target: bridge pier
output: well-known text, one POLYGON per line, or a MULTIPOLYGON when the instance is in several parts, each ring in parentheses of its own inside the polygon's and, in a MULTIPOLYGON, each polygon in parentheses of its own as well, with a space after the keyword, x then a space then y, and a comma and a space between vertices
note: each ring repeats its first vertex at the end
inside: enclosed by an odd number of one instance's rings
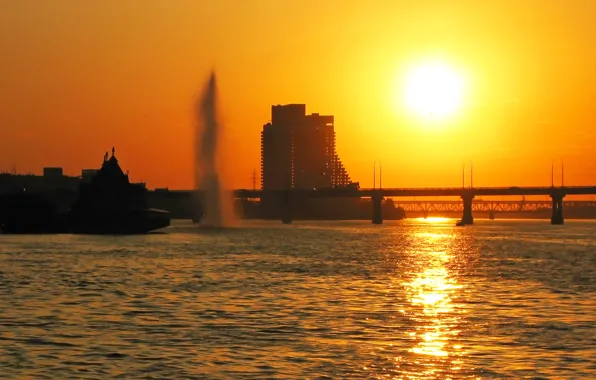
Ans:
POLYGON ((564 225, 563 208, 563 201, 564 195, 556 194, 551 194, 550 196, 552 200, 552 208, 551 225, 564 225))
POLYGON ((462 222, 467 225, 473 225, 472 204, 474 198, 474 194, 465 194, 461 196, 461 197, 463 201, 463 211, 462 222))
POLYGON ((383 196, 382 191, 378 190, 377 190, 375 191, 374 191, 371 198, 372 204, 373 213, 372 214, 372 223, 375 224, 382 224, 383 222, 382 207, 382 202, 383 196))
POLYGON ((282 192, 281 199, 281 209, 282 215, 281 220, 283 224, 292 224, 293 209, 292 211, 293 206, 292 201, 292 190, 287 190, 282 192))

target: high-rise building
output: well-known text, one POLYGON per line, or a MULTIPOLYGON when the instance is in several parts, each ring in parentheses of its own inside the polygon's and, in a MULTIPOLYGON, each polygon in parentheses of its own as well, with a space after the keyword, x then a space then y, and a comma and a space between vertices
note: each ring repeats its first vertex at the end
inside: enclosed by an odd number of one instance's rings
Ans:
POLYGON ((262 189, 270 190, 294 188, 299 189, 308 189, 348 185, 351 180, 336 151, 335 142, 334 117, 317 114, 306 115, 306 106, 303 104, 273 105, 271 122, 265 125, 261 134, 261 167, 262 189))

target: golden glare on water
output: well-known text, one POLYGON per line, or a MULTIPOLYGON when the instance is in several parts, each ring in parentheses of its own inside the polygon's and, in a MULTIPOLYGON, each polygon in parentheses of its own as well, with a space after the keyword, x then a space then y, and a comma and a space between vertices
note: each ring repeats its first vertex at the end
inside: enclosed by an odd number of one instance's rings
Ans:
POLYGON ((442 217, 429 217, 425 218, 421 217, 416 219, 419 221, 423 221, 429 223, 442 223, 447 222, 451 219, 450 218, 442 217))
POLYGON ((438 119, 442 119, 454 113, 461 106, 464 89, 464 82, 461 76, 446 65, 434 63, 419 66, 411 70, 406 76, 404 92, 403 94, 405 105, 419 115, 425 118, 438 119))
POLYGON ((445 346, 448 339, 448 333, 452 334, 454 332, 448 332, 448 326, 444 324, 441 317, 448 314, 453 311, 450 298, 450 294, 458 286, 448 279, 448 274, 445 268, 436 267, 434 268, 429 268, 410 284, 412 291, 411 303, 415 306, 422 306, 424 314, 433 318, 431 324, 425 327, 425 331, 422 332, 422 338, 416 347, 412 349, 414 353, 437 356, 448 356, 445 346))
POLYGON ((443 365, 447 364, 455 372, 461 366, 462 347, 453 341, 458 335, 459 312, 454 305, 452 299, 462 287, 448 268, 448 264, 452 256, 444 250, 448 244, 449 236, 442 234, 417 234, 417 238, 424 241, 428 249, 418 253, 419 265, 419 270, 410 281, 403 283, 412 309, 411 317, 415 323, 413 328, 407 333, 415 343, 409 351, 422 358, 428 358, 427 375, 436 375, 437 363, 433 360, 440 360, 443 365))

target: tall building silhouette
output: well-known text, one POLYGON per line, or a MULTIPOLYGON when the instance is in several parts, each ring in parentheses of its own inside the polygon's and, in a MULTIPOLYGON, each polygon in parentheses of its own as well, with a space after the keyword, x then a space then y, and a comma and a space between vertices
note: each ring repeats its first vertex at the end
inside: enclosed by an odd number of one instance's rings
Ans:
POLYGON ((335 143, 334 116, 327 116, 316 113, 306 116, 306 104, 272 105, 272 113, 271 122, 264 125, 261 135, 261 167, 262 189, 267 190, 286 189, 290 188, 301 189, 308 189, 348 185, 351 180, 336 151, 335 143))

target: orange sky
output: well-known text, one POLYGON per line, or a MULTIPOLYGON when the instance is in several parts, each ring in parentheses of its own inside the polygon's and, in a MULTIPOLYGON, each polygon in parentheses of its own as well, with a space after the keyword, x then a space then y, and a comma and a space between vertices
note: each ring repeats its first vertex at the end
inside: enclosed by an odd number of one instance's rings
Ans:
POLYGON ((191 188, 193 181, 193 98, 213 66, 217 70, 224 121, 237 157, 235 187, 252 187, 252 171, 260 167, 260 129, 269 120, 271 104, 306 103, 308 112, 336 115, 337 149, 352 177, 364 186, 371 186, 373 160, 383 160, 383 186, 460 186, 462 161, 474 160, 475 186, 549 185, 551 160, 564 158, 566 185, 596 184, 596 162, 593 158, 596 135, 596 53, 595 1, 491 1, 406 1, 304 0, 297 2, 270 0, 235 1, 153 0, 58 1, 0 0, 0 171, 10 170, 14 163, 19 172, 41 173, 43 166, 63 166, 68 174, 80 174, 80 169, 98 167, 105 151, 115 145, 124 170, 129 169, 133 181, 145 180, 149 187, 191 188), (441 61, 464 75, 467 85, 463 106, 454 116, 431 125, 401 107, 399 80, 407 68, 428 61, 441 61))

